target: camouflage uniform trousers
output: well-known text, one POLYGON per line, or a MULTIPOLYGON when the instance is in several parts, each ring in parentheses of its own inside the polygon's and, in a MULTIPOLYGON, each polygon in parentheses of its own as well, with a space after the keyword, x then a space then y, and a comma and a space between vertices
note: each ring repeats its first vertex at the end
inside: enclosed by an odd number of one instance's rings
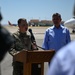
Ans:
POLYGON ((18 61, 14 62, 13 63, 13 75, 23 75, 23 63, 21 62, 16 62, 18 61))

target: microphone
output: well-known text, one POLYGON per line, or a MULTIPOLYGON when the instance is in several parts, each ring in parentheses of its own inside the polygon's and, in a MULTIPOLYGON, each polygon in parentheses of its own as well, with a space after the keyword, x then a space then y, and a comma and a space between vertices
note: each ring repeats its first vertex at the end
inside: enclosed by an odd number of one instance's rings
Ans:
POLYGON ((31 35, 31 38, 32 44, 35 40, 35 38, 32 32, 32 29, 27 30, 29 31, 31 35))
MULTIPOLYGON (((32 43, 37 41, 34 40, 36 39, 35 38, 32 32, 32 29, 27 30, 29 31, 31 35, 31 39, 32 43)), ((44 50, 45 50, 45 49, 37 45, 36 46, 38 47, 44 50)))

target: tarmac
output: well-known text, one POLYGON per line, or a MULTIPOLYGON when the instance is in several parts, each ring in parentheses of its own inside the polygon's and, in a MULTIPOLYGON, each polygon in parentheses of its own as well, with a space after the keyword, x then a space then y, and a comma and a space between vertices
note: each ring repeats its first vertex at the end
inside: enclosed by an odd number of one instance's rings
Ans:
MULTIPOLYGON (((12 67, 12 56, 8 53, 7 53, 4 59, 1 63, 1 75, 12 75, 13 68, 12 67)), ((41 47, 42 45, 43 40, 45 31, 48 27, 28 27, 31 28, 34 34, 37 44, 37 45, 41 47)), ((4 27, 11 33, 13 33, 17 31, 18 27, 11 26, 13 27, 9 26, 4 27)), ((48 63, 46 61, 44 64, 44 75, 46 75, 46 74, 48 67, 48 63)), ((72 42, 74 39, 75 41, 75 34, 71 33, 72 29, 68 29, 70 30, 70 34, 72 42)), ((40 48, 40 50, 41 50, 41 49, 40 48)))

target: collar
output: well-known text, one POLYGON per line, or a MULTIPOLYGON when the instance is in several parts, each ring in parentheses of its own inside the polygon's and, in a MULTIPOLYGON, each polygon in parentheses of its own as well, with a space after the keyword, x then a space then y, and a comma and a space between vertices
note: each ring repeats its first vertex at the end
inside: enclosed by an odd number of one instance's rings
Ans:
POLYGON ((55 25, 53 25, 53 29, 62 29, 62 25, 61 24, 59 28, 54 27, 56 26, 55 25))
POLYGON ((19 33, 21 37, 25 37, 27 35, 26 31, 25 33, 23 33, 19 31, 19 33))

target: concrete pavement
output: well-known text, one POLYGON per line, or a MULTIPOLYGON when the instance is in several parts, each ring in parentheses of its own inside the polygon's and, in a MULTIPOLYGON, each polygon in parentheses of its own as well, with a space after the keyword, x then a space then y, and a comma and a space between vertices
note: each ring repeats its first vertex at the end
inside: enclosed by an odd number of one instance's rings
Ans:
MULTIPOLYGON (((12 68, 12 56, 10 54, 7 53, 3 61, 1 62, 1 73, 2 73, 1 75, 12 75, 12 70, 14 69, 12 68)), ((37 45, 39 45, 41 47, 42 46, 43 38, 44 38, 44 33, 47 28, 46 27, 45 28, 39 28, 37 29, 37 28, 32 28, 35 37, 36 39, 37 45)), ((17 30, 17 28, 13 27, 12 28, 11 27, 7 28, 10 32, 12 32, 12 33, 15 32, 17 30), (11 28, 11 29, 10 29, 11 28)), ((46 73, 48 68, 48 63, 46 63, 44 64, 44 75, 46 75, 46 73)), ((74 40, 75 39, 75 34, 71 34, 71 40, 74 40)), ((70 31, 71 32, 71 30, 70 31)))

